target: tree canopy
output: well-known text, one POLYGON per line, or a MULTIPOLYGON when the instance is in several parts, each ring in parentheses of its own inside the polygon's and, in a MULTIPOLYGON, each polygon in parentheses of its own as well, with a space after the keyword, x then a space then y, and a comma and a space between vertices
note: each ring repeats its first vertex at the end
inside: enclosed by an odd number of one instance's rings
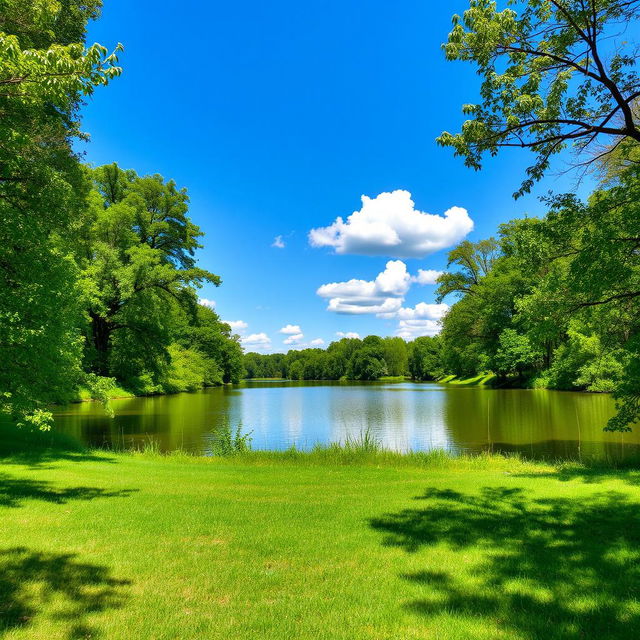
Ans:
POLYGON ((496 155, 500 149, 510 147, 527 148, 535 154, 535 160, 516 195, 527 193, 549 168, 552 157, 571 145, 578 154, 578 163, 588 164, 600 155, 606 155, 627 141, 640 142, 640 129, 634 107, 640 95, 640 80, 636 67, 639 54, 635 43, 623 34, 629 22, 638 18, 639 0, 528 0, 524 2, 508 2, 506 8, 499 10, 494 0, 470 0, 469 8, 460 16, 453 16, 454 26, 443 48, 447 59, 473 62, 482 80, 479 102, 463 105, 463 113, 470 116, 458 134, 443 132, 438 139, 439 144, 452 147, 456 155, 463 156, 467 166, 480 169, 484 154, 496 155), (595 145, 604 138, 612 142, 598 151, 595 145))
POLYGON ((48 415, 43 407, 51 401, 68 397, 78 379, 81 342, 78 326, 77 268, 70 253, 73 232, 83 210, 89 184, 71 144, 80 134, 77 114, 82 98, 120 74, 115 51, 110 54, 100 44, 85 48, 84 41, 87 20, 95 16, 100 5, 95 2, 24 2, 20 0, 3 0, 0 9, 0 210, 0 408, 27 422, 46 424, 48 415))

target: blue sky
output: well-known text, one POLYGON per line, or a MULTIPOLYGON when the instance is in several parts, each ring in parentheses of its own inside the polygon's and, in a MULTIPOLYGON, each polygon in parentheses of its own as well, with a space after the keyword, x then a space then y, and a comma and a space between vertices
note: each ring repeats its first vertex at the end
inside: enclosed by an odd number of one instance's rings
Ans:
MULTIPOLYGON (((304 336, 292 342, 303 345, 319 339, 328 344, 338 332, 386 335, 402 333, 401 319, 436 317, 435 307, 415 307, 420 303, 433 304, 435 286, 406 280, 422 271, 444 269, 447 247, 428 254, 401 258, 408 276, 396 262, 376 286, 374 279, 413 242, 410 235, 388 246, 369 223, 378 215, 393 220, 426 226, 424 241, 437 232, 446 239, 464 237, 465 219, 449 224, 403 209, 409 198, 401 194, 373 201, 372 217, 365 212, 360 225, 343 230, 324 246, 312 247, 307 234, 361 209, 361 198, 402 190, 410 192, 417 211, 441 216, 452 207, 465 208, 475 227, 465 236, 473 240, 491 236, 502 221, 543 211, 536 197, 549 190, 572 190, 574 178, 549 176, 533 195, 516 201, 511 198, 531 157, 525 152, 512 152, 487 160, 483 172, 472 172, 448 149, 437 148, 434 139, 443 130, 456 131, 462 122, 461 104, 477 100, 478 79, 470 66, 445 61, 440 46, 449 31, 452 13, 464 11, 467 1, 400 0, 395 3, 355 0, 236 2, 182 0, 179 4, 146 0, 106 0, 102 18, 91 26, 89 39, 110 47, 123 42, 123 75, 94 96, 83 111, 83 128, 92 138, 83 148, 88 162, 96 165, 115 161, 142 174, 157 172, 189 189, 192 219, 206 232, 199 264, 223 277, 222 287, 204 287, 200 296, 213 301, 222 319, 247 323, 242 335, 267 334, 271 351, 283 351, 294 333, 279 333, 286 325, 299 326, 304 336), (360 279, 366 283, 323 289, 327 297, 316 294, 321 285, 360 279), (326 310, 329 305, 339 311, 372 310, 357 314, 326 310), (379 318, 380 302, 392 298, 379 318), (284 248, 271 246, 279 235, 284 248), (352 254, 354 249, 376 255, 352 254)), ((413 335, 420 332, 420 322, 402 325, 413 335)))

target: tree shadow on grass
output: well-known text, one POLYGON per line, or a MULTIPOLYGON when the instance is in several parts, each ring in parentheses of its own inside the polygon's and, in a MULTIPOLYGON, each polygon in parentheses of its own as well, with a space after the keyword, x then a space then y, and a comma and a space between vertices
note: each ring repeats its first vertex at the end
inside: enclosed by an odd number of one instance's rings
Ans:
POLYGON ((33 468, 49 468, 55 462, 59 461, 115 463, 116 459, 101 453, 88 450, 77 440, 67 435, 52 430, 47 432, 30 430, 26 428, 21 429, 9 424, 0 424, 0 464, 16 464, 33 468))
POLYGON ((99 638, 99 632, 88 623, 87 616, 109 609, 117 609, 124 604, 125 596, 123 589, 131 582, 112 577, 107 567, 79 562, 74 554, 58 554, 32 551, 23 547, 0 550, 0 638, 11 631, 32 625, 38 616, 45 615, 56 621, 68 624, 68 639, 99 638))
POLYGON ((44 481, 19 478, 0 472, 0 507, 19 507, 24 502, 30 500, 39 500, 59 504, 63 504, 71 500, 92 500, 98 498, 125 497, 138 490, 134 489, 125 489, 114 491, 109 491, 101 488, 91 487, 73 487, 57 488, 49 483, 44 481))
POLYGON ((371 527, 386 534, 384 545, 403 547, 407 552, 416 553, 437 545, 444 545, 454 552, 461 552, 460 562, 452 561, 454 565, 402 576, 420 587, 422 598, 406 603, 407 609, 427 617, 443 614, 476 618, 499 628, 506 638, 582 640, 640 638, 640 505, 621 492, 610 492, 579 498, 529 498, 520 488, 484 487, 478 495, 430 489, 419 499, 424 505, 372 520, 371 527), (468 564, 475 551, 482 556, 474 563, 468 564))
POLYGON ((514 474, 515 477, 536 478, 545 478, 554 479, 563 482, 579 480, 586 484, 598 484, 606 481, 615 480, 619 480, 627 484, 636 486, 640 484, 640 465, 636 463, 632 466, 630 465, 618 466, 594 464, 568 463, 564 463, 555 471, 543 473, 520 473, 514 474))

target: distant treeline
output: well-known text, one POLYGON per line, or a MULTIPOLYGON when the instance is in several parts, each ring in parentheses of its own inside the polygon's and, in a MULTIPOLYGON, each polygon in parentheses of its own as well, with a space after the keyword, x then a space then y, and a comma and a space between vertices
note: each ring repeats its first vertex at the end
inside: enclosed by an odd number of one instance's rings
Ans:
POLYGON ((261 354, 253 352, 245 354, 243 362, 247 378, 285 378, 297 380, 375 380, 385 376, 410 376, 417 380, 432 380, 443 375, 444 371, 441 366, 440 341, 438 337, 421 337, 409 343, 398 337, 382 338, 372 335, 363 339, 345 338, 330 344, 327 349, 317 349, 292 350, 285 354, 261 354))

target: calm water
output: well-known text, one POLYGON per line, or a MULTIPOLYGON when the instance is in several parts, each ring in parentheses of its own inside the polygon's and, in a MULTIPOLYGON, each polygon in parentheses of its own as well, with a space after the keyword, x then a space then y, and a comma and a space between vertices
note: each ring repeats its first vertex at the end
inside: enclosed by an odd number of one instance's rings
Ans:
POLYGON ((254 449, 284 449, 294 444, 301 448, 309 448, 318 443, 339 442, 368 430, 386 447, 401 451, 441 448, 452 452, 519 451, 529 456, 561 458, 583 456, 625 457, 640 454, 640 426, 628 434, 607 434, 601 429, 614 409, 610 396, 538 390, 496 390, 425 383, 374 383, 364 384, 277 382, 249 382, 233 387, 214 388, 190 394, 114 400, 115 418, 109 419, 95 402, 70 405, 56 412, 57 428, 89 444, 131 446, 153 438, 163 450, 186 449, 206 454, 212 430, 227 421, 234 426, 241 423, 245 431, 252 431, 254 449))

